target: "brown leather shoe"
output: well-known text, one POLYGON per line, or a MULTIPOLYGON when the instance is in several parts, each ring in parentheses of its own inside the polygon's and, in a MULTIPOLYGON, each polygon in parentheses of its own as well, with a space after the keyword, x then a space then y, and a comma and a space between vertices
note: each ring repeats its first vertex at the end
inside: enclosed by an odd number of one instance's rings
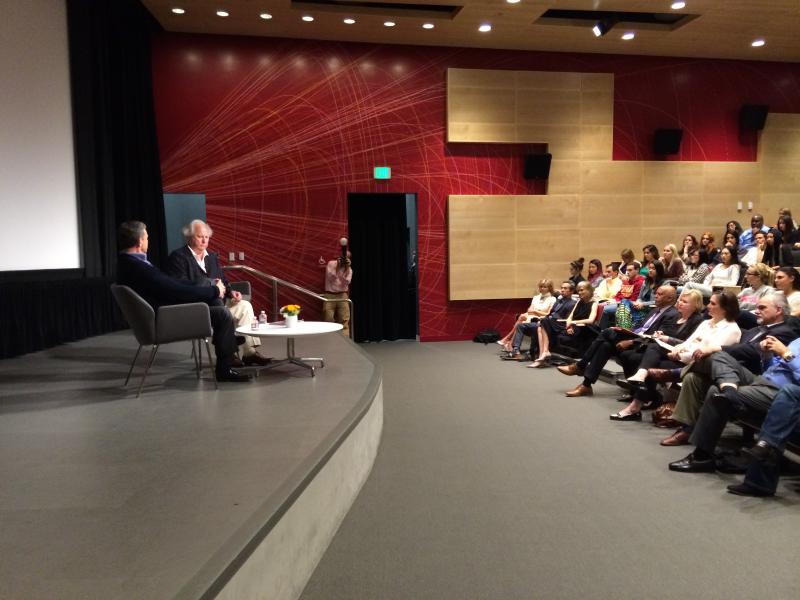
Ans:
POLYGON ((661 440, 660 444, 663 446, 674 446, 687 445, 689 442, 690 434, 682 429, 679 429, 671 435, 661 440))
POLYGON ((565 393, 566 397, 573 397, 592 396, 593 392, 592 387, 581 384, 575 388, 565 393))
POLYGON ((652 380, 658 382, 666 383, 667 382, 674 382, 679 381, 679 375, 675 374, 672 370, 666 369, 651 368, 647 370, 647 377, 652 380))
POLYGON ((257 352, 252 353, 254 354, 247 355, 243 357, 242 362, 247 366, 267 366, 272 362, 272 358, 266 358, 262 356, 257 352))
POLYGON ((572 376, 574 375, 581 376, 583 375, 583 371, 577 367, 577 363, 574 363, 557 367, 557 370, 561 373, 565 375, 572 376))

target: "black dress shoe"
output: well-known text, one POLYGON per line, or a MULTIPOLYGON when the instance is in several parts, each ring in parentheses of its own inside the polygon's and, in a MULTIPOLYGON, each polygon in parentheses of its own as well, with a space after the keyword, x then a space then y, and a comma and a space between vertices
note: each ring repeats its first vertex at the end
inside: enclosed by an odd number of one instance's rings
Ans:
POLYGON ((669 470, 680 472, 703 473, 708 473, 715 472, 716 468, 716 462, 714 458, 696 460, 693 452, 683 459, 670 463, 669 464, 669 470))
POLYGON ((620 414, 620 412, 610 415, 610 420, 619 421, 642 421, 642 415, 641 410, 633 413, 625 415, 620 414))
POLYGON ((765 497, 773 496, 775 492, 768 492, 752 486, 744 482, 737 484, 733 484, 726 486, 729 493, 742 496, 765 497))
POLYGON ((233 369, 229 368, 228 369, 217 371, 216 376, 217 381, 224 382, 245 382, 250 380, 250 376, 240 373, 233 369))
POLYGON ((760 462, 769 462, 773 463, 776 462, 779 456, 777 450, 763 442, 759 442, 750 448, 743 448, 742 451, 753 459, 760 462))
POLYGON ((634 393, 641 389, 645 387, 643 382, 635 381, 631 381, 624 379, 617 379, 616 384, 620 387, 630 392, 634 393))
POLYGON ((267 366, 272 362, 272 358, 264 357, 257 352, 249 355, 244 356, 242 360, 244 365, 249 366, 267 366))
POLYGON ((615 401, 619 402, 630 403, 635 398, 630 394, 624 394, 624 395, 620 397, 615 401))

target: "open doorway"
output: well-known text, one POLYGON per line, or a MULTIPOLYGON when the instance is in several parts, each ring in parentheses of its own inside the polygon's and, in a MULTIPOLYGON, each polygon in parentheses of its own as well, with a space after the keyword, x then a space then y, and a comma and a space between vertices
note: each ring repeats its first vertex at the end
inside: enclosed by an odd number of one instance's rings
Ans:
POLYGON ((416 194, 380 193, 371 194, 351 193, 348 197, 348 223, 350 248, 353 255, 353 279, 350 290, 354 306, 354 324, 355 342, 405 339, 416 339, 418 331, 417 270, 417 215, 416 194))

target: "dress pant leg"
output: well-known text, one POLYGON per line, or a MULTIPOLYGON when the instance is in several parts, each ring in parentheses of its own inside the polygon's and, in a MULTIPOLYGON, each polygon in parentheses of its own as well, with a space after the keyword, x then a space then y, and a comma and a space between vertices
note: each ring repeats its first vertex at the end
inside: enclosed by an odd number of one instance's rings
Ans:
POLYGON ((600 374, 608 361, 616 352, 614 342, 601 338, 605 337, 601 335, 595 339, 592 345, 595 349, 594 353, 589 364, 585 367, 584 374, 584 378, 587 382, 594 383, 598 380, 600 374))
POLYGON ((694 425, 698 418, 707 392, 712 382, 709 377, 693 371, 686 374, 682 380, 682 384, 679 396, 673 414, 674 419, 686 425, 694 425))
POLYGON ((630 377, 635 374, 640 367, 641 362, 645 349, 644 345, 639 344, 632 349, 626 350, 618 355, 620 365, 626 378, 630 377))
POLYGON ((213 328, 213 337, 212 339, 217 357, 217 369, 225 369, 229 364, 236 351, 235 330, 233 317, 227 307, 223 306, 209 306, 211 323, 213 328))
POLYGON ((793 432, 800 424, 800 386, 794 385, 788 385, 779 390, 774 398, 761 427, 759 439, 782 452, 785 448, 786 442, 793 432))
POLYGON ((728 420, 740 410, 742 406, 738 400, 732 400, 725 396, 715 396, 719 391, 717 387, 712 385, 706 395, 700 414, 690 438, 690 442, 700 449, 708 453, 713 454, 728 420))
MULTIPOLYGON (((230 299, 226 303, 234 320, 236 328, 246 326, 250 326, 254 317, 254 311, 250 302, 246 300, 241 300, 235 303, 230 299)), ((246 356, 254 354, 257 348, 261 343, 259 339, 251 336, 243 336, 245 341, 241 345, 241 350, 242 356, 246 356)))
POLYGON ((751 384, 756 376, 744 367, 734 358, 729 354, 725 352, 718 352, 711 356, 711 376, 717 385, 724 383, 729 383, 744 386, 751 384))
POLYGON ((538 326, 538 322, 533 322, 529 323, 521 323, 516 326, 514 336, 512 342, 512 349, 515 351, 520 351, 522 342, 525 335, 529 335, 533 339, 536 335, 536 330, 538 326))
POLYGON ((643 369, 652 368, 657 368, 660 363, 664 360, 667 354, 665 350, 656 344, 648 344, 638 367, 643 369))

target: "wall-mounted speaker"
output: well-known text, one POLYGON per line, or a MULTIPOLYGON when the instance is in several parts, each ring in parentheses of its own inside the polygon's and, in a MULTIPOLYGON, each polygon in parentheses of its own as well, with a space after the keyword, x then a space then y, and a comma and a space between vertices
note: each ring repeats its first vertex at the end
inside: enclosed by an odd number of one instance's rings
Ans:
POLYGON ((739 125, 740 131, 759 131, 764 128, 768 112, 768 106, 764 105, 743 105, 740 110, 739 117, 739 125))
POLYGON ((548 179, 552 157, 552 153, 544 153, 540 154, 530 154, 526 155, 524 169, 524 175, 525 179, 542 180, 548 179))
POLYGON ((656 129, 654 136, 653 150, 656 155, 660 155, 675 154, 679 152, 683 132, 682 129, 656 129))

